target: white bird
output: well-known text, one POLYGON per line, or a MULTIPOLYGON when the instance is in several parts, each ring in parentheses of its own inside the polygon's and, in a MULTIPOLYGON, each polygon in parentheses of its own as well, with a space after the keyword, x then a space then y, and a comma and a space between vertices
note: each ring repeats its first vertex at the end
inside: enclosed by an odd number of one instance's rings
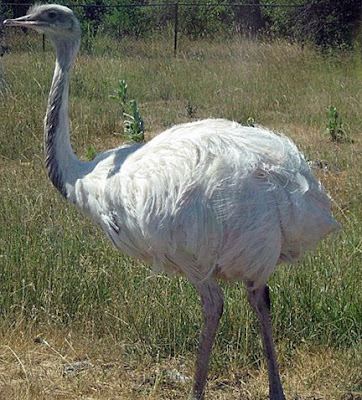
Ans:
POLYGON ((209 359, 217 328, 223 309, 223 294, 217 279, 245 282, 248 293, 248 300, 258 316, 268 370, 270 400, 285 400, 279 375, 272 335, 270 315, 270 301, 267 281, 278 263, 294 261, 306 250, 311 248, 328 234, 338 229, 338 223, 332 218, 330 200, 321 185, 313 176, 303 156, 289 139, 264 129, 241 126, 237 123, 219 119, 211 119, 174 126, 143 145, 126 145, 104 152, 88 163, 78 160, 71 147, 69 135, 68 102, 69 79, 73 62, 79 48, 81 34, 80 25, 70 8, 58 5, 35 5, 26 16, 3 22, 8 26, 30 27, 49 36, 56 49, 56 61, 45 120, 45 162, 52 183, 68 201, 76 205, 93 219, 121 252, 151 263, 155 269, 185 275, 202 298, 203 326, 200 338, 192 395, 194 399, 200 400, 204 398, 209 359))

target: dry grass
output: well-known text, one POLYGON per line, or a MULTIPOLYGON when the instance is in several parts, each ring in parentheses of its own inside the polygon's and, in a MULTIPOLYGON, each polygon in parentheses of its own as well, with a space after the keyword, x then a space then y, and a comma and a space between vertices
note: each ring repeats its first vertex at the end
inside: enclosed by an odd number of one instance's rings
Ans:
MULTIPOLYGON (((127 353, 127 344, 114 342, 80 335, 76 330, 46 331, 28 330, 23 332, 16 330, 16 338, 8 332, 2 339, 0 350, 0 398, 17 400, 74 399, 130 399, 134 400, 155 399, 185 399, 190 391, 192 382, 193 364, 189 357, 165 358, 156 359, 147 357, 137 361, 127 353)), ((292 361, 281 364, 281 374, 287 398, 298 400, 343 400, 361 399, 362 392, 345 391, 344 385, 346 380, 353 382, 356 388, 361 384, 358 372, 359 364, 357 355, 350 351, 338 351, 327 349, 309 349, 303 344, 295 353, 292 361)), ((211 369, 208 387, 208 398, 216 400, 251 400, 267 398, 267 374, 263 362, 255 364, 231 368, 225 375, 220 376, 215 369, 211 369)))

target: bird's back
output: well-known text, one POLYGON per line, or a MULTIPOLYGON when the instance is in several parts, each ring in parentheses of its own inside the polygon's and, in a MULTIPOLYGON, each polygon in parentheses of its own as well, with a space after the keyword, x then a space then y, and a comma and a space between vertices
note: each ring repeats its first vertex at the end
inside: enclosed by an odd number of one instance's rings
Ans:
POLYGON ((213 274, 221 278, 256 282, 256 286, 265 283, 279 261, 293 261, 305 250, 313 246, 337 226, 330 213, 330 201, 318 181, 313 177, 305 160, 292 142, 286 138, 263 129, 244 127, 234 122, 222 120, 206 120, 176 126, 166 131, 127 157, 117 172, 108 179, 105 187, 102 226, 118 248, 131 255, 152 262, 155 268, 184 274, 196 281, 213 274))

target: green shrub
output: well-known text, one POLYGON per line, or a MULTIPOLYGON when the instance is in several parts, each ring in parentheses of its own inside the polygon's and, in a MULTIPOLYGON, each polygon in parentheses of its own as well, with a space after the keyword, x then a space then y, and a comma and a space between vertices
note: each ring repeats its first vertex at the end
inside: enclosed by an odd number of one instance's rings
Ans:
POLYGON ((328 107, 327 112, 327 120, 328 118, 326 129, 324 133, 328 135, 330 135, 331 140, 335 142, 347 141, 347 134, 345 129, 343 125, 342 119, 339 114, 336 107, 332 105, 328 107))
POLYGON ((344 49, 353 47, 354 35, 356 28, 360 21, 362 8, 362 4, 360 0, 342 0, 337 2, 333 0, 295 0, 291 1, 280 0, 262 1, 262 3, 284 4, 295 4, 300 7, 276 7, 263 9, 264 14, 269 20, 270 30, 279 36, 291 38, 301 42, 312 42, 322 49, 325 50, 329 48, 340 48, 344 49))

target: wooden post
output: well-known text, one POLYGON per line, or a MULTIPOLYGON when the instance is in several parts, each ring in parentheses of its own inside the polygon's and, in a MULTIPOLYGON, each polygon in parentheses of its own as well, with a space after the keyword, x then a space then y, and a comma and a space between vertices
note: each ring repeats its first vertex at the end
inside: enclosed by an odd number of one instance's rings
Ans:
POLYGON ((177 52, 178 31, 178 3, 175 3, 174 8, 174 56, 176 56, 177 52))

